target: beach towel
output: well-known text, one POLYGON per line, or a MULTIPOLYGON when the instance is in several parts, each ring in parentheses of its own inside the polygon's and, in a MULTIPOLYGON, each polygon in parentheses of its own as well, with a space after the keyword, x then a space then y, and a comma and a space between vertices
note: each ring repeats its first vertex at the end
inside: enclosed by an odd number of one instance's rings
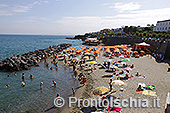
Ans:
POLYGON ((136 91, 136 94, 140 94, 152 96, 158 97, 157 96, 156 92, 148 90, 143 90, 145 91, 136 91))
POLYGON ((156 92, 148 90, 144 90, 142 94, 144 95, 155 96, 157 97, 156 92))
POLYGON ((148 88, 152 90, 155 89, 155 85, 147 85, 146 89, 147 88, 148 88))
POLYGON ((120 107, 121 108, 116 108, 108 106, 106 109, 108 111, 114 111, 114 113, 121 113, 122 112, 122 108, 120 107))

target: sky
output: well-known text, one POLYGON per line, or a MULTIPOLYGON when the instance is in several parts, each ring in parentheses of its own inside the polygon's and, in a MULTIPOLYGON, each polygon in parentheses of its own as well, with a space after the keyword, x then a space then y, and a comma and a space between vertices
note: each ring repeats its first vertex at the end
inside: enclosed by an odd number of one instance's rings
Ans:
POLYGON ((52 35, 72 35, 83 34, 89 32, 94 32, 99 31, 106 28, 110 29, 115 28, 119 28, 122 26, 136 26, 140 25, 140 26, 144 27, 148 24, 152 24, 156 25, 157 21, 165 20, 170 19, 170 4, 169 0, 0 0, 0 34, 29 34, 52 35))

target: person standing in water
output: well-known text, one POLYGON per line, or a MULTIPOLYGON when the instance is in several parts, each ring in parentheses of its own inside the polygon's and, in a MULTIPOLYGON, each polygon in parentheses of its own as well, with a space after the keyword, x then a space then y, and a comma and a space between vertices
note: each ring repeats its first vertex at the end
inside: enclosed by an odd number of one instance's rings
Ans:
POLYGON ((41 82, 40 84, 40 88, 42 91, 43 83, 44 82, 41 82))
POLYGON ((24 87, 25 87, 25 83, 23 81, 21 86, 24 87))
POLYGON ((22 73, 22 79, 24 82, 25 77, 24 73, 22 73))
POLYGON ((6 86, 6 88, 10 87, 8 83, 6 86))
POLYGON ((72 88, 73 96, 75 96, 75 92, 74 88, 72 88))
POLYGON ((56 81, 53 81, 54 87, 56 87, 56 81))
POLYGON ((33 79, 33 75, 31 73, 30 75, 30 79, 33 79))

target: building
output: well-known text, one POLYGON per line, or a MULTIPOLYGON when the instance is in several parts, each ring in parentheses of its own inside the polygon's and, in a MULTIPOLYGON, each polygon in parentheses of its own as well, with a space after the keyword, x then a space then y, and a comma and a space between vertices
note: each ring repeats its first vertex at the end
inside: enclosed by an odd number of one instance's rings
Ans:
POLYGON ((154 27, 153 31, 168 32, 166 31, 170 30, 170 18, 169 20, 157 21, 156 27, 154 27))

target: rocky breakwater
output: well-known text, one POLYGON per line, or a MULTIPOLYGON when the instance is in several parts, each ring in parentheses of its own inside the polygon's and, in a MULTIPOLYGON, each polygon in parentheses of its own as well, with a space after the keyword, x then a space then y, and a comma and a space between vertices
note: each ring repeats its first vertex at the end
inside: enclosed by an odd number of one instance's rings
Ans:
POLYGON ((55 45, 51 47, 50 45, 50 47, 45 49, 35 50, 34 52, 30 52, 23 54, 11 57, 4 60, 1 60, 0 63, 0 70, 3 71, 12 71, 27 70, 31 68, 31 66, 38 66, 40 62, 46 58, 47 56, 52 55, 55 53, 61 52, 62 50, 67 48, 73 45, 71 44, 62 44, 58 45, 55 45))

